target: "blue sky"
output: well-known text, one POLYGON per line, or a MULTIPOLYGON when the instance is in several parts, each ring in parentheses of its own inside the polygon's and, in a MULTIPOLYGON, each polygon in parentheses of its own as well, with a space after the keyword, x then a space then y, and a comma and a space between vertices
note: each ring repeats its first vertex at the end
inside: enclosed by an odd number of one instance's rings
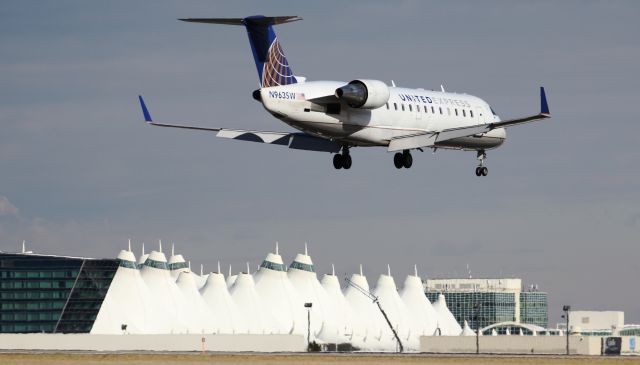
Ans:
POLYGON ((155 248, 158 239, 176 243, 177 249, 197 265, 213 271, 216 260, 240 270, 248 260, 255 267, 278 240, 286 262, 307 243, 320 273, 329 271, 332 262, 340 273, 352 273, 361 262, 372 281, 390 265, 398 283, 417 264, 423 277, 464 276, 468 263, 475 277, 515 276, 550 293, 550 319, 556 321, 563 303, 582 309, 626 310, 627 322, 640 322, 640 303, 635 286, 640 273, 638 238, 640 230, 640 175, 637 168, 638 109, 639 4, 629 1, 506 2, 332 2, 310 5, 294 2, 155 2, 6 1, 0 7, 0 250, 14 250, 24 238, 36 252, 112 257, 132 238, 137 248, 142 241, 155 248), (176 17, 234 17, 261 13, 268 15, 301 15, 305 21, 279 26, 276 30, 294 72, 310 79, 350 80, 369 77, 407 87, 440 88, 473 94, 486 99, 502 117, 513 117, 538 111, 538 86, 545 85, 553 118, 549 121, 509 129, 508 143, 488 155, 489 176, 480 180, 474 176, 475 154, 453 151, 414 153, 414 168, 397 171, 385 149, 352 150, 354 165, 350 171, 334 171, 329 154, 287 150, 277 147, 215 139, 213 134, 148 127, 143 123, 136 96, 142 92, 155 119, 203 125, 288 131, 288 127, 271 117, 250 97, 259 82, 243 28, 181 23, 176 17))

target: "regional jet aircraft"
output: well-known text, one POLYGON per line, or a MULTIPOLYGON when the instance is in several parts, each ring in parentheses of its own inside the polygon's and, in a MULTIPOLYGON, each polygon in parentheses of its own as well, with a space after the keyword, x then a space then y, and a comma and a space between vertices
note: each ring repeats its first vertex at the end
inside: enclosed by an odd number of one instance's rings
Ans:
POLYGON ((505 128, 550 117, 544 89, 540 88, 540 112, 534 115, 502 121, 487 102, 475 96, 446 92, 442 86, 440 91, 402 88, 372 79, 357 79, 349 82, 333 81, 308 81, 303 77, 294 75, 272 26, 302 19, 296 16, 252 16, 244 18, 195 18, 179 19, 188 22, 245 26, 260 80, 260 87, 252 95, 271 115, 301 132, 276 132, 192 126, 159 122, 152 119, 141 95, 139 99, 145 120, 149 125, 217 132, 217 137, 285 146, 289 148, 333 153, 333 164, 336 169, 350 169, 352 165, 351 147, 385 146, 389 152, 395 152, 393 161, 396 168, 411 168, 413 161, 411 150, 435 149, 441 148, 476 151, 479 164, 475 169, 476 176, 487 176, 488 170, 484 163, 487 150, 500 146, 506 138, 505 128))

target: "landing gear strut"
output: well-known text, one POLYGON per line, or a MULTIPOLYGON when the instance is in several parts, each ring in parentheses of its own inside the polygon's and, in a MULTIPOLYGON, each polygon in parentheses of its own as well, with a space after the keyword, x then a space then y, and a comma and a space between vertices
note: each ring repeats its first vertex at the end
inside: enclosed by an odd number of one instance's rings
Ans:
POLYGON ((349 169, 352 165, 352 159, 349 153, 349 150, 347 146, 343 146, 341 154, 335 154, 333 158, 333 165, 335 169, 342 169, 340 168, 349 169))
POLYGON ((488 174, 488 168, 484 166, 484 160, 485 160, 487 156, 485 151, 480 149, 477 153, 477 158, 480 162, 479 161, 479 166, 475 169, 476 176, 487 176, 488 174))
POLYGON ((412 156, 409 150, 405 150, 401 153, 399 152, 394 155, 394 164, 397 169, 406 168, 408 168, 407 169, 411 167, 413 161, 412 156))

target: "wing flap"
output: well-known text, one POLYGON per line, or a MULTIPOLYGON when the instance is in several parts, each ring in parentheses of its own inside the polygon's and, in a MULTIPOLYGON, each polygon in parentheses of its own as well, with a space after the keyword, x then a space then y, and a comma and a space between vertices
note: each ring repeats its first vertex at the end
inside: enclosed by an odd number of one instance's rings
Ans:
POLYGON ((437 134, 431 133, 425 133, 421 134, 408 136, 397 138, 392 139, 389 143, 388 152, 392 152, 404 150, 408 150, 433 145, 436 141, 437 134))
POLYGON ((451 129, 444 130, 438 133, 437 137, 435 142, 439 142, 453 139, 468 136, 485 133, 493 129, 490 124, 482 124, 484 125, 479 125, 467 127, 451 129))

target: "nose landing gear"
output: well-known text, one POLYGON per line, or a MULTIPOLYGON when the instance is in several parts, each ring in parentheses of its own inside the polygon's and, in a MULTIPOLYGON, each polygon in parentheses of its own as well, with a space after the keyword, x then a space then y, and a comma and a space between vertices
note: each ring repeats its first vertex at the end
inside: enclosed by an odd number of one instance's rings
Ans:
POLYGON ((487 176, 488 174, 488 168, 484 166, 484 160, 485 160, 487 156, 485 151, 480 149, 477 153, 477 158, 480 162, 478 168, 477 166, 475 172, 477 177, 483 176, 487 176))
POLYGON ((397 169, 406 168, 408 168, 407 169, 411 167, 413 161, 412 156, 409 150, 405 150, 401 153, 399 152, 394 155, 394 164, 397 169))
POLYGON ((343 146, 341 154, 335 154, 333 158, 333 165, 335 169, 342 169, 340 168, 349 169, 352 165, 352 159, 349 153, 349 150, 347 146, 343 146))

